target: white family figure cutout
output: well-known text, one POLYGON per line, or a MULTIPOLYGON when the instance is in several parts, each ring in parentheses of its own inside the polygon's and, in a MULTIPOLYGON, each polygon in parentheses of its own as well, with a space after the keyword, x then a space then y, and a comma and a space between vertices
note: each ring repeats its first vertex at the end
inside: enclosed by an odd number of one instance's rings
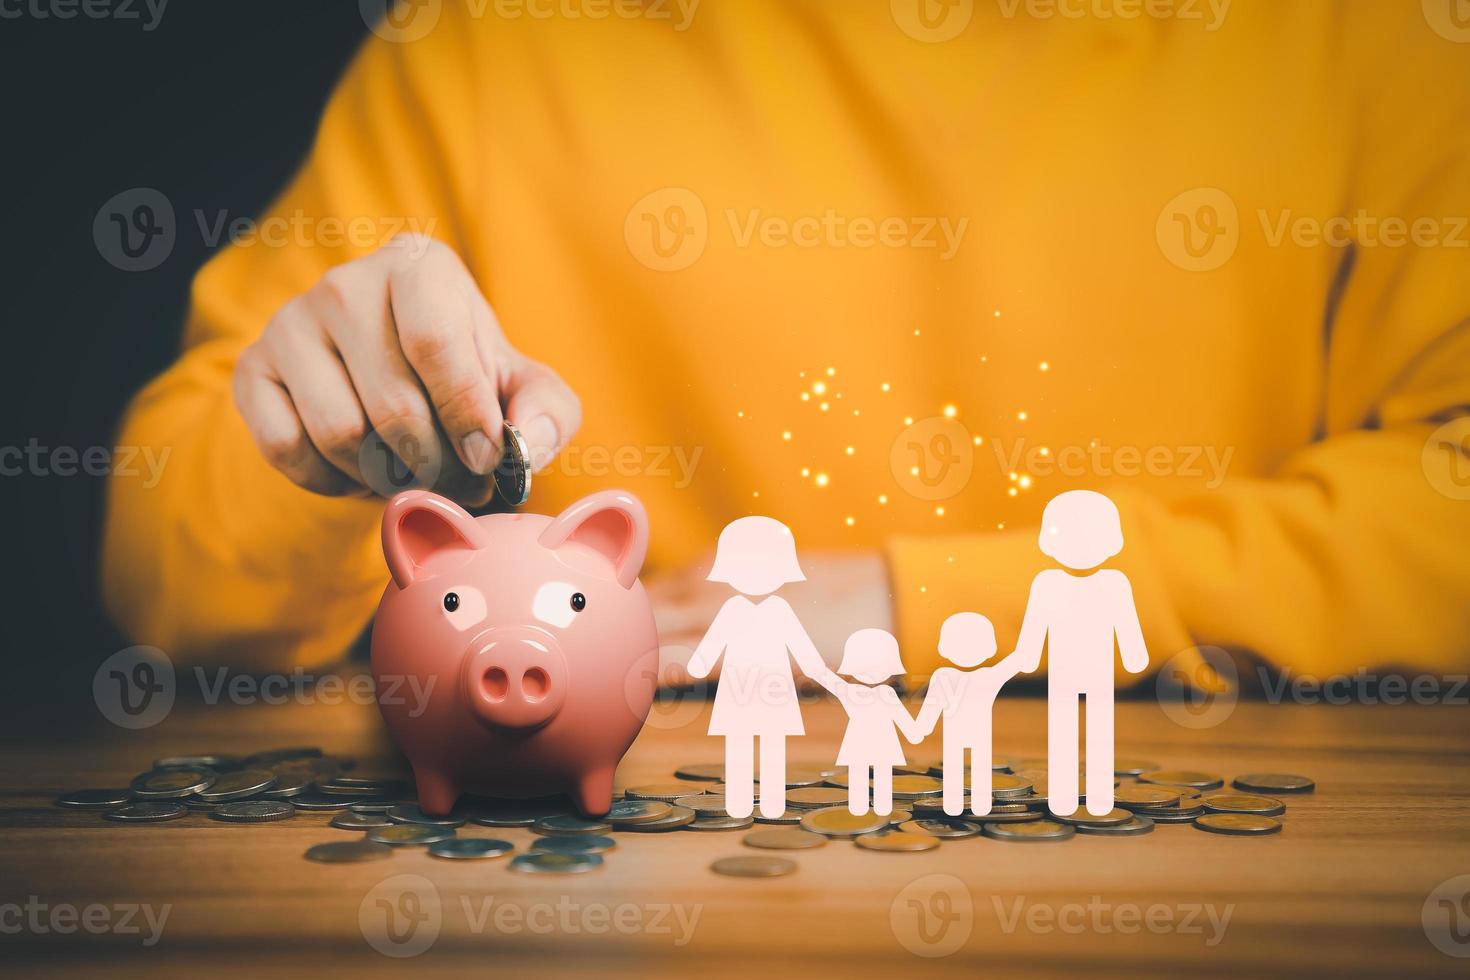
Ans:
POLYGON ((1108 497, 1093 491, 1067 491, 1050 500, 1043 512, 1039 548, 1065 568, 1043 570, 1034 578, 1016 648, 1026 673, 1038 669, 1044 643, 1048 654, 1048 779, 1050 811, 1066 817, 1078 809, 1078 700, 1086 698, 1086 809, 1092 815, 1108 814, 1114 807, 1114 666, 1115 646, 1128 673, 1139 673, 1147 667, 1148 655, 1128 579, 1121 571, 1099 567, 1120 552, 1124 544, 1118 509, 1108 497))
POLYGON ((990 813, 992 801, 992 717, 994 701, 1002 686, 1021 670, 1021 659, 1015 652, 991 667, 978 667, 993 656, 997 649, 993 626, 987 618, 971 611, 951 615, 941 626, 938 653, 956 667, 940 667, 933 672, 916 724, 924 736, 931 732, 942 715, 944 722, 942 757, 943 803, 945 813, 953 817, 962 813, 966 771, 970 774, 971 812, 977 816, 990 813))
POLYGON ((913 744, 921 741, 924 733, 905 709, 896 690, 885 682, 904 672, 896 638, 882 629, 862 629, 848 636, 839 672, 856 678, 860 683, 852 684, 832 675, 816 679, 838 697, 849 718, 836 763, 848 767, 849 812, 857 816, 869 812, 869 771, 872 785, 872 810, 883 817, 892 813, 893 769, 906 763, 897 732, 901 731, 913 744))
POLYGON ((829 685, 830 673, 790 605, 774 593, 785 584, 806 580, 798 561, 793 535, 786 526, 769 517, 753 516, 733 520, 721 533, 709 581, 727 583, 739 593, 725 602, 692 656, 687 669, 694 678, 705 678, 724 655, 708 734, 725 737, 726 810, 734 817, 745 818, 753 813, 755 750, 759 738, 761 787, 760 809, 763 816, 776 817, 785 811, 786 758, 785 738, 805 734, 790 661, 792 657, 807 676, 829 685))
POLYGON ((1099 492, 1080 490, 1061 493, 1045 507, 1039 538, 1040 551, 1064 567, 1042 570, 1033 581, 1015 652, 987 667, 997 648, 991 621, 975 612, 956 613, 942 624, 938 650, 953 666, 935 670, 917 719, 911 718, 889 680, 905 672, 896 638, 881 629, 861 629, 848 636, 839 670, 860 682, 847 682, 828 669, 789 604, 775 593, 784 584, 804 580, 791 531, 773 518, 755 516, 736 519, 722 531, 709 581, 729 583, 738 594, 725 602, 689 661, 689 674, 702 679, 724 658, 708 734, 725 737, 727 812, 743 819, 753 812, 756 740, 760 740, 760 814, 773 818, 785 812, 786 737, 805 734, 790 661, 840 700, 849 719, 836 762, 849 771, 849 811, 858 816, 869 811, 869 772, 872 786, 871 809, 882 816, 892 812, 893 768, 906 762, 898 735, 918 744, 943 717, 943 808, 951 816, 962 813, 967 770, 970 776, 971 813, 984 816, 992 805, 992 714, 997 693, 1016 673, 1037 671, 1044 647, 1048 655, 1048 794, 1050 812, 1067 817, 1079 807, 1078 712, 1083 698, 1086 705, 1086 805, 1092 815, 1108 814, 1114 807, 1114 655, 1117 650, 1128 673, 1145 670, 1149 659, 1128 579, 1120 570, 1100 568, 1123 548, 1121 520, 1114 502, 1099 492))

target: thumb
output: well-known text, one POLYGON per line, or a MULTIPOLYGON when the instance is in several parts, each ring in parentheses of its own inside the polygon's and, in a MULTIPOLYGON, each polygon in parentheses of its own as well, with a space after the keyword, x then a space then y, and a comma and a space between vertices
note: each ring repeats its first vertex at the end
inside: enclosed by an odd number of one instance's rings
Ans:
POLYGON ((520 432, 526 443, 533 472, 544 469, 560 449, 567 444, 579 429, 582 417, 580 400, 555 371, 540 362, 515 354, 502 391, 506 406, 506 417, 520 432))

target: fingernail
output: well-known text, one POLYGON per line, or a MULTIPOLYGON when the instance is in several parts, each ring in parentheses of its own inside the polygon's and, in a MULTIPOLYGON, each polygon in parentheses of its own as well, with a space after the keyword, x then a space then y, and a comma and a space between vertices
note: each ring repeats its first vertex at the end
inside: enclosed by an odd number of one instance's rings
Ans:
POLYGON ((493 470, 497 462, 495 446, 488 436, 482 431, 476 430, 463 437, 461 444, 462 455, 470 469, 478 475, 486 475, 493 470))
POLYGON ((558 428, 549 415, 539 415, 529 421, 521 429, 530 455, 533 472, 538 472, 547 466, 558 449, 558 428))

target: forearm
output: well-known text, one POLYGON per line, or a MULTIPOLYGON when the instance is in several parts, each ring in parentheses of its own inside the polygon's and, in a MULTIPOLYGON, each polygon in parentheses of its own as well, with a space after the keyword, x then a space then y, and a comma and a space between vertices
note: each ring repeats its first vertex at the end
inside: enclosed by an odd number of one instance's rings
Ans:
POLYGON ((367 622, 386 579, 376 537, 382 501, 318 497, 294 486, 264 462, 230 401, 226 369, 231 345, 220 343, 198 347, 139 396, 126 419, 118 442, 168 452, 155 485, 117 474, 110 478, 102 554, 103 591, 109 611, 129 636, 185 661, 222 659, 244 668, 277 670, 295 664, 324 662, 342 653, 367 622))

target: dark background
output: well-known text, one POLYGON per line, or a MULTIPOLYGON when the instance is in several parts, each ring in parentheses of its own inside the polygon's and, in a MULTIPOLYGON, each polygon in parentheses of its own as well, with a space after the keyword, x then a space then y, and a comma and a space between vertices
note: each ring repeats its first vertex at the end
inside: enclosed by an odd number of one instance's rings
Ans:
MULTIPOLYGON (((193 218, 194 209, 246 218, 264 210, 307 152, 322 105, 368 28, 353 0, 171 0, 150 32, 142 0, 130 5, 138 19, 37 18, 28 5, 52 0, 26 0, 0 17, 0 174, 5 233, 0 236, 0 324, 5 334, 0 446, 91 447, 112 447, 117 422, 130 396, 172 359, 178 348, 191 277, 211 253, 193 218), (105 260, 93 240, 93 220, 108 198, 135 187, 154 187, 171 199, 178 235, 168 259, 150 271, 123 272, 105 260)), ((0 725, 33 735, 48 725, 95 723, 90 680, 100 662, 126 644, 102 614, 97 585, 97 554, 105 477, 0 476, 5 518, 3 589, 5 672, 0 678, 0 725)))

